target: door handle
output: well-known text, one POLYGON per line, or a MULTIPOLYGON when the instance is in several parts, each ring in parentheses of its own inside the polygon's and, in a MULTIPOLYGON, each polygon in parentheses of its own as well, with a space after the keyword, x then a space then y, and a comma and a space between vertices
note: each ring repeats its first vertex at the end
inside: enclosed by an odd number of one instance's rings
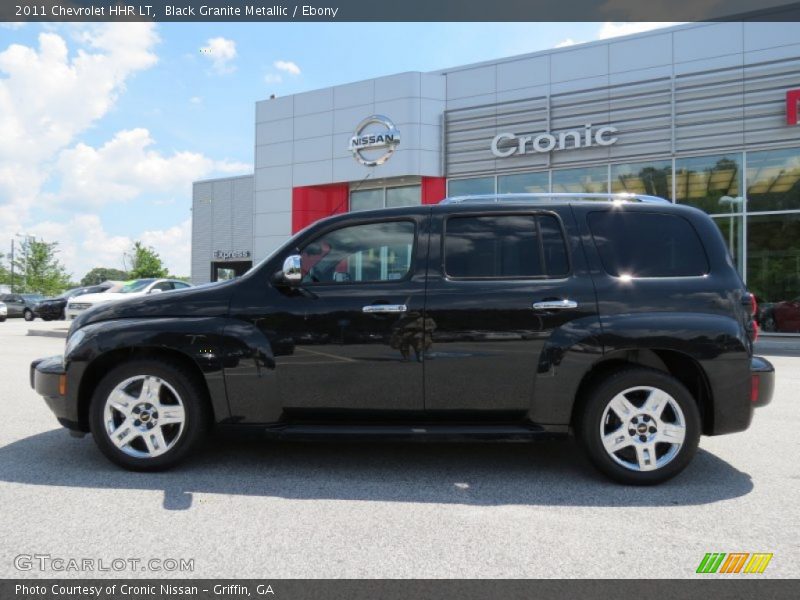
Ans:
POLYGON ((531 305, 534 310, 556 310, 573 309, 578 307, 578 303, 572 300, 566 299, 559 300, 552 300, 535 302, 531 305))
POLYGON ((375 304, 362 307, 362 313, 375 314, 400 313, 404 313, 408 310, 406 304, 375 304))

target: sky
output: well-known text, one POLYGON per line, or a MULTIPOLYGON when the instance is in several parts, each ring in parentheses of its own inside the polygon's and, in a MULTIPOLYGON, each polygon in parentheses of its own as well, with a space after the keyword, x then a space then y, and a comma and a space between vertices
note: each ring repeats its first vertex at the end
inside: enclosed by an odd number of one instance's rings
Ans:
POLYGON ((22 24, 0 23, 0 253, 9 254, 12 240, 27 235, 58 244, 59 258, 76 281, 93 267, 126 268, 134 239, 154 247, 174 276, 190 274, 192 181, 253 172, 255 102, 275 94, 281 96, 406 71, 429 71, 653 29, 672 23, 189 23, 22 24), (371 40, 384 40, 363 44, 366 29, 371 40))

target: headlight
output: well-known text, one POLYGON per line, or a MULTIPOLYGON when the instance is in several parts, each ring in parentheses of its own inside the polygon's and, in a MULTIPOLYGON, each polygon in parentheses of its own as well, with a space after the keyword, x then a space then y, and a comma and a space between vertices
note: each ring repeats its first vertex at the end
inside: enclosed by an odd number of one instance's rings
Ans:
POLYGON ((68 336, 65 347, 64 354, 65 358, 78 346, 85 337, 85 332, 82 330, 78 330, 68 336))

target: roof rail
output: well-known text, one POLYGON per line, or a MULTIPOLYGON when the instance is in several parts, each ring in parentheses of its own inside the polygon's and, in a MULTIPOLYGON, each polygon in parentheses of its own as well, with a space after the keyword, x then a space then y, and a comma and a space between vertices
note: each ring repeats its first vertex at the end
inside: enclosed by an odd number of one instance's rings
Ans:
POLYGON ((491 203, 518 202, 522 203, 543 200, 559 200, 568 201, 573 200, 578 201, 587 199, 614 202, 633 202, 671 204, 669 200, 656 196, 627 193, 514 193, 510 194, 495 194, 459 196, 445 198, 438 204, 491 203))

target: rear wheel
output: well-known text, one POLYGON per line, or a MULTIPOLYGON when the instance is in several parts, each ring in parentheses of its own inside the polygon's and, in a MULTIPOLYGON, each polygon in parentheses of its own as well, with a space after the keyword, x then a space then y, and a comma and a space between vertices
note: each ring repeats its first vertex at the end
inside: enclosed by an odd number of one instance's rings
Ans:
POLYGON ((601 382, 588 398, 580 415, 578 430, 580 440, 590 460, 601 472, 621 483, 636 485, 649 485, 661 483, 676 475, 686 467, 697 450, 701 429, 699 410, 693 397, 679 381, 664 372, 645 368, 631 368, 619 371, 601 382))
POLYGON ((33 312, 29 309, 26 308, 23 313, 23 316, 24 320, 29 322, 34 320, 34 316, 33 312))
POLYGON ((201 439, 206 430, 207 414, 204 390, 195 377, 180 366, 158 361, 138 360, 119 366, 106 375, 95 390, 90 409, 90 423, 93 436, 100 449, 110 460, 127 469, 145 471, 160 470, 170 468, 185 458, 201 439))

